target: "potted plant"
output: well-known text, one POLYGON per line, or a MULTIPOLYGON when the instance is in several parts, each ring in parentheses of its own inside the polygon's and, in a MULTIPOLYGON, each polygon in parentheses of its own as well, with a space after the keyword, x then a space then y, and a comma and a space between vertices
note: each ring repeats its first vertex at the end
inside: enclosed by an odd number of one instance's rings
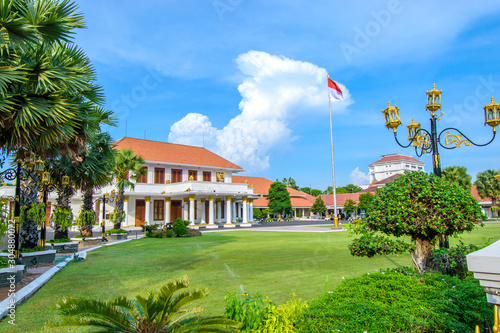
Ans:
POLYGON ((120 228, 121 223, 124 219, 124 213, 115 210, 110 214, 109 218, 111 222, 112 221, 114 225, 114 228, 106 231, 105 234, 107 239, 110 240, 123 240, 127 239, 128 233, 129 232, 125 230, 120 228))
POLYGON ((57 206, 54 210, 51 216, 51 220, 55 228, 54 240, 46 242, 45 248, 49 250, 55 250, 59 253, 72 253, 78 250, 78 246, 79 242, 75 242, 71 241, 68 237, 68 227, 72 226, 73 220, 73 215, 69 206, 57 206))

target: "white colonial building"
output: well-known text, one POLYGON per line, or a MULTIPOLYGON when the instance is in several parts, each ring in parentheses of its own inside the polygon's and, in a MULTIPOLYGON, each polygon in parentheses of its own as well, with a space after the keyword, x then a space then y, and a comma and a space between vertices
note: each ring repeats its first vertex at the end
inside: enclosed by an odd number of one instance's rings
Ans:
POLYGON ((380 159, 373 163, 369 165, 369 170, 370 184, 376 180, 381 181, 386 178, 388 178, 397 174, 402 174, 406 171, 421 171, 425 172, 424 167, 425 163, 418 160, 412 157, 399 154, 391 154, 387 155, 383 155, 380 159))
MULTIPOLYGON (((122 227, 137 227, 147 224, 162 224, 180 218, 191 222, 190 227, 217 228, 217 224, 224 224, 224 227, 234 227, 237 222, 241 227, 250 226, 253 221, 253 199, 258 198, 248 184, 231 182, 233 174, 244 171, 242 168, 202 147, 198 147, 125 137, 116 142, 116 150, 130 148, 137 154, 141 155, 145 161, 146 176, 140 178, 135 184, 134 189, 125 190, 124 210, 126 215, 122 227)), ((102 202, 98 200, 105 193, 110 193, 116 189, 114 181, 109 185, 96 191, 94 195, 95 208, 100 225, 102 222, 102 202)), ((75 219, 82 204, 82 193, 78 193, 71 198, 71 206, 75 219)), ((106 228, 112 227, 113 223, 107 219, 114 208, 115 202, 110 202, 105 205, 106 228)), ((0 190, 0 197, 14 197, 14 186, 2 186, 0 190)), ((47 218, 55 204, 56 195, 52 192, 48 199, 47 218)))

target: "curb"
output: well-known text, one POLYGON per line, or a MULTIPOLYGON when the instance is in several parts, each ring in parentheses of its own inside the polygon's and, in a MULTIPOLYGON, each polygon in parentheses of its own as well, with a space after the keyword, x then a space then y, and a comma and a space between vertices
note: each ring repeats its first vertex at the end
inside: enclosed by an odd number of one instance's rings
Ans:
MULTIPOLYGON (((68 264, 74 257, 69 257, 41 275, 30 283, 15 293, 15 298, 8 297, 0 303, 0 320, 4 319, 9 313, 11 309, 15 309, 28 299, 35 293, 48 281, 58 272, 68 264)), ((134 238, 130 239, 119 241, 90 248, 77 252, 76 255, 81 256, 85 258, 87 253, 102 247, 105 246, 109 246, 126 242, 136 239, 134 238)), ((137 238, 139 239, 143 237, 137 238)))

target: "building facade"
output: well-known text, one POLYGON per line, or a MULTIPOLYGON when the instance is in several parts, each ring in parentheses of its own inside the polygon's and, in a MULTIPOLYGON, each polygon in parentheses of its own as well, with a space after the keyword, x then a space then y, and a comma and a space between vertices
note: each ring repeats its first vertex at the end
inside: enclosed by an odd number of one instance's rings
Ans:
POLYGON ((425 172, 425 163, 418 160, 412 157, 404 155, 398 154, 389 154, 387 155, 383 155, 380 159, 373 163, 368 166, 369 170, 370 183, 377 181, 381 181, 386 178, 388 178, 397 174, 402 174, 406 171, 421 171, 425 172))

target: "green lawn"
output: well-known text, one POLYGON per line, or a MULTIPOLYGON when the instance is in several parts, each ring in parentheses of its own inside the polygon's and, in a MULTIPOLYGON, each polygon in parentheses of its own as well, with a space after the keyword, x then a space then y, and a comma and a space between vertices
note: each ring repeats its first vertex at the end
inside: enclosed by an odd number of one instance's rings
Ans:
MULTIPOLYGON (((56 319, 54 308, 55 302, 65 296, 111 299, 123 295, 130 297, 159 289, 167 280, 187 274, 190 278, 192 287, 209 287, 211 295, 197 304, 205 308, 205 314, 222 314, 224 310, 224 297, 227 292, 244 290, 252 295, 258 292, 264 296, 268 296, 278 303, 284 302, 294 293, 305 300, 311 300, 323 291, 326 279, 330 289, 344 279, 385 268, 412 264, 409 255, 382 256, 369 259, 352 257, 347 249, 350 240, 345 232, 323 233, 270 232, 248 231, 230 231, 232 232, 208 233, 201 237, 177 239, 142 239, 99 249, 89 253, 88 260, 77 264, 71 264, 58 273, 36 294, 16 311, 16 327, 11 326, 4 320, 0 325, 0 332, 52 332, 42 328, 47 319, 56 319)), ((461 236, 465 243, 484 244, 486 236, 495 240, 500 239, 500 223, 489 223, 483 228, 461 236)), ((59 332, 89 331, 80 329, 60 329, 59 332)), ((452 238, 452 244, 458 241, 452 238)))

